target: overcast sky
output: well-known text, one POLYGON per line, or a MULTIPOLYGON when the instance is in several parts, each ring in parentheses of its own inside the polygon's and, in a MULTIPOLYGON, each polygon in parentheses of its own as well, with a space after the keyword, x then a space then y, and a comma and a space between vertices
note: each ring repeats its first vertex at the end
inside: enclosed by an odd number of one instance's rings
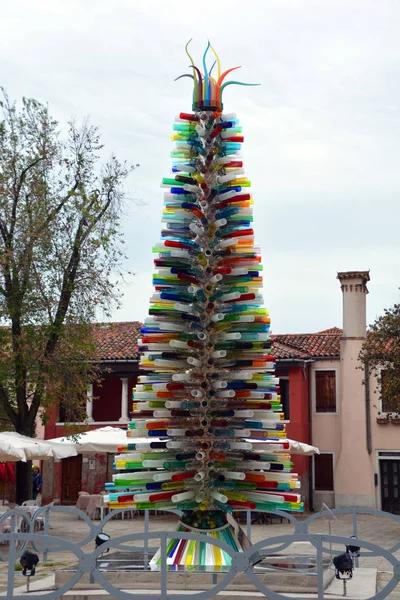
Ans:
POLYGON ((175 115, 191 109, 191 84, 187 78, 174 83, 175 76, 188 71, 184 45, 192 36, 194 57, 199 63, 209 37, 220 55, 223 69, 242 64, 239 80, 263 84, 255 88, 227 87, 224 98, 226 111, 237 113, 245 131, 244 164, 255 195, 255 232, 263 252, 265 302, 271 313, 275 333, 311 332, 341 325, 341 294, 336 271, 371 269, 368 301, 368 319, 371 323, 385 308, 399 301, 400 201, 400 3, 396 0, 203 0, 199 3, 175 0, 2 0, 0 26, 0 83, 14 100, 27 95, 49 103, 53 115, 63 122, 74 116, 79 120, 87 117, 101 128, 108 150, 141 166, 129 180, 128 196, 142 202, 142 207, 130 201, 124 221, 128 259, 126 267, 137 273, 126 285, 122 310, 115 311, 113 320, 142 320, 146 315, 151 292, 152 246, 159 238, 163 193, 158 184, 170 172, 171 126, 175 115))

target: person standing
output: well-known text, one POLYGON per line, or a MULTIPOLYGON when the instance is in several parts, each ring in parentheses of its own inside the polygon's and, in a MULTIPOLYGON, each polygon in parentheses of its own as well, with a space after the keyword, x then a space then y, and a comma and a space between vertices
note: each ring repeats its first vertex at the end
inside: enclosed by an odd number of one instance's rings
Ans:
POLYGON ((32 483, 33 499, 36 500, 38 495, 41 494, 42 490, 42 478, 39 467, 34 467, 32 473, 32 483))

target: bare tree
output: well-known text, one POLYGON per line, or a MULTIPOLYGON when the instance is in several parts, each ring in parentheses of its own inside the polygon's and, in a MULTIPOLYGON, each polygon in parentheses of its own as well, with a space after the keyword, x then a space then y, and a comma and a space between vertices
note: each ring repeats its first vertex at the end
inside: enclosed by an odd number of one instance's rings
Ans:
MULTIPOLYGON (((32 99, 24 99, 20 109, 11 103, 3 89, 2 116, 0 123, 0 322, 3 326, 0 330, 0 411, 17 432, 30 436, 35 435, 35 423, 39 413, 45 421, 56 402, 78 403, 89 381, 97 376, 94 365, 95 353, 91 325, 99 308, 107 312, 120 295, 114 273, 121 275, 120 264, 122 259, 120 223, 122 202, 124 198, 123 185, 128 175, 134 169, 113 156, 102 166, 99 157, 102 146, 97 128, 85 123, 80 127, 71 121, 64 140, 47 107, 32 99)), ((17 469, 18 501, 29 498, 31 481, 30 465, 19 463, 17 469)))

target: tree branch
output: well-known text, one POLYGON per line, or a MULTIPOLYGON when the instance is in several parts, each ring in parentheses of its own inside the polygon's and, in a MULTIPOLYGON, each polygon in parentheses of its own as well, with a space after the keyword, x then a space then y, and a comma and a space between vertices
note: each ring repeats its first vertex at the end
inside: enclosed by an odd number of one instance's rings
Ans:
POLYGON ((96 225, 101 219, 109 208, 113 198, 113 189, 107 191, 107 200, 104 206, 93 220, 90 226, 86 227, 86 217, 81 217, 75 236, 73 247, 69 263, 64 273, 63 281, 58 305, 53 324, 52 330, 47 342, 40 371, 29 411, 30 420, 34 419, 39 409, 43 392, 43 370, 45 362, 53 355, 61 334, 61 329, 65 319, 69 306, 73 290, 80 259, 82 246, 96 225))
POLYGON ((48 318, 51 324, 52 318, 51 305, 48 298, 47 298, 43 288, 39 273, 38 273, 34 263, 33 266, 33 272, 36 282, 39 293, 42 299, 44 305, 46 309, 48 318))
POLYGON ((9 235, 8 232, 7 228, 4 222, 0 219, 0 233, 3 239, 5 245, 7 244, 8 236, 9 235))
POLYGON ((44 157, 39 157, 31 163, 26 166, 21 172, 18 183, 14 182, 14 195, 12 208, 11 215, 11 223, 9 235, 9 238, 12 239, 14 234, 17 217, 16 219, 17 209, 20 197, 20 193, 26 176, 29 171, 43 160, 44 160, 44 157))
POLYGON ((11 420, 14 426, 15 428, 17 424, 17 414, 12 407, 9 401, 8 395, 2 383, 0 383, 0 404, 4 409, 7 415, 11 420))
POLYGON ((76 180, 74 185, 66 195, 59 203, 54 209, 54 210, 49 213, 48 217, 44 221, 42 225, 39 229, 36 234, 40 235, 54 218, 58 214, 68 201, 75 193, 78 188, 79 188, 80 182, 76 180))
POLYGON ((35 390, 29 411, 29 418, 34 420, 39 409, 44 389, 43 384, 43 373, 47 361, 54 355, 61 333, 62 328, 68 309, 73 290, 73 286, 79 264, 82 244, 82 239, 85 220, 83 216, 80 220, 76 233, 69 263, 65 271, 57 309, 50 335, 47 341, 44 353, 40 365, 39 373, 35 387, 35 390))

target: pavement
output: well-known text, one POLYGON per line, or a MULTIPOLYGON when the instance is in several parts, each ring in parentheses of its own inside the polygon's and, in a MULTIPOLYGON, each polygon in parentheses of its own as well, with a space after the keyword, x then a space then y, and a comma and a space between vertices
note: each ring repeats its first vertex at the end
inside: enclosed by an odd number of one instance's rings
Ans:
MULTIPOLYGON (((352 579, 346 582, 347 592, 347 597, 356 600, 360 600, 368 598, 376 594, 376 589, 377 569, 361 567, 355 570, 352 579)), ((334 578, 325 591, 325 595, 330 598, 335 597, 343 597, 343 582, 334 578)))
MULTIPOLYGON (((376 577, 376 571, 372 569, 360 569, 361 582, 350 581, 347 585, 347 600, 366 600, 375 594, 375 585, 371 588, 372 581, 370 572, 374 571, 376 577)), ((27 599, 33 596, 40 598, 44 593, 54 589, 54 575, 31 584, 29 594, 26 594, 26 586, 15 588, 14 595, 26 595, 27 599)), ((105 590, 93 589, 91 590, 73 590, 59 597, 66 600, 102 600, 105 598, 112 599, 105 590)), ((231 590, 227 591, 223 591, 209 599, 211 600, 240 599, 251 600, 265 600, 265 596, 258 592, 238 591, 231 590)), ((328 587, 325 591, 325 596, 327 600, 335 600, 343 598, 343 587, 341 582, 337 582, 338 586, 333 585, 328 587)), ((169 589, 169 594, 173 594, 178 596, 182 596, 183 600, 189 596, 198 593, 194 590, 186 590, 182 589, 178 590, 169 589)), ((316 594, 285 593, 285 597, 290 598, 301 598, 313 600, 318 598, 316 594)), ((152 590, 135 588, 122 591, 132 594, 134 600, 135 595, 152 593, 152 590)), ((6 592, 0 594, 0 597, 6 597, 6 592)))
MULTIPOLYGON (((359 563, 360 569, 355 571, 354 579, 348 583, 348 599, 361 599, 373 596, 375 591, 380 591, 392 577, 391 564, 381 556, 375 557, 361 557, 359 563)), ((385 549, 389 549, 400 540, 400 525, 390 519, 367 515, 359 515, 357 535, 360 539, 373 542, 385 549)), ((54 583, 54 575, 55 571, 77 563, 76 558, 71 552, 49 552, 46 565, 39 564, 38 575, 32 583, 30 596, 41 593, 33 590, 37 587, 50 589, 54 583)), ((50 535, 61 537, 71 542, 77 542, 84 539, 89 533, 86 523, 72 514, 62 513, 53 513, 50 522, 50 535)), ((108 522, 103 531, 113 538, 143 531, 144 521, 141 517, 127 520, 115 519, 108 522)), ((272 524, 253 524, 252 529, 252 539, 253 543, 266 538, 293 533, 294 529, 290 523, 280 523, 276 521, 272 524)), ((149 524, 150 531, 175 530, 177 517, 173 515, 152 515, 149 524)), ((332 535, 349 536, 353 534, 351 515, 339 515, 339 521, 331 524, 332 535)), ((307 543, 296 542, 284 551, 285 554, 308 555, 314 552, 314 548, 307 543)), ((342 583, 335 580, 328 587, 325 592, 327 598, 343 597, 342 583)), ((329 533, 329 527, 327 522, 321 519, 313 521, 309 529, 310 533, 329 533)), ((225 594, 219 594, 217 598, 223 598, 228 595, 232 598, 245 596, 249 600, 264 596, 254 593, 229 591, 225 594)), ((85 596, 92 599, 104 597, 100 590, 83 591, 74 596, 74 600, 82 600, 85 596)), ((5 590, 7 565, 0 563, 0 590, 5 590)), ((387 596, 391 600, 400 600, 400 585, 387 596)), ((24 581, 20 574, 16 574, 15 586, 21 586, 24 581)), ((89 552, 95 548, 92 540, 82 550, 89 552)), ((297 593, 293 597, 316 598, 312 595, 301 595, 297 593)), ((181 592, 189 594, 189 590, 177 590, 177 594, 181 592)), ((400 551, 394 555, 400 562, 400 551)), ((72 594, 67 594, 64 598, 70 598, 72 594)), ((143 593, 149 593, 144 589, 143 593)))

